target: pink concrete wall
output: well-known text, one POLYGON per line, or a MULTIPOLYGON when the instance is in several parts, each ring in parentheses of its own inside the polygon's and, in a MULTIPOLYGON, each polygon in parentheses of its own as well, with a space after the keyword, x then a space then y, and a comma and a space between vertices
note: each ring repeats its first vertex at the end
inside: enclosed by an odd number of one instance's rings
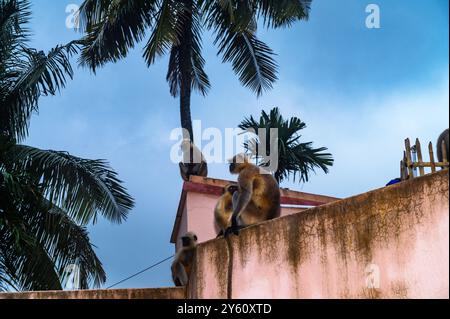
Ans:
MULTIPOLYGON (((186 204, 187 208, 187 213, 183 217, 187 216, 188 231, 192 231, 196 233, 200 243, 217 237, 217 232, 214 220, 214 209, 219 197, 219 196, 191 192, 187 194, 186 204)), ((182 236, 184 234, 178 234, 182 236)))
POLYGON ((449 298, 449 187, 447 170, 309 210, 301 213, 284 217, 245 229, 237 236, 207 242, 199 246, 188 292, 190 298, 415 298, 449 298))

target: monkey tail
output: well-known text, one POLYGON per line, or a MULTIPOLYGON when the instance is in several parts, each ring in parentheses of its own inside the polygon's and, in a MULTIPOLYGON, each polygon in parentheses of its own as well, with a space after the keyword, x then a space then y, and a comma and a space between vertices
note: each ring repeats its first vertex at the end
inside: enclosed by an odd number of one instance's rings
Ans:
POLYGON ((233 277, 234 255, 233 247, 231 241, 231 236, 229 236, 225 238, 227 244, 228 254, 228 260, 227 281, 227 299, 232 299, 232 289, 233 277))

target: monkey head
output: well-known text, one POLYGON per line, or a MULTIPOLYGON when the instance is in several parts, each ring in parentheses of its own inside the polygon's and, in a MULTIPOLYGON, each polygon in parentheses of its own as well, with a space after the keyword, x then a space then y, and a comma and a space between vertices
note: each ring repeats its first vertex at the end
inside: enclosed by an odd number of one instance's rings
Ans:
POLYGON ((190 139, 188 139, 184 138, 181 143, 180 145, 180 149, 183 151, 189 151, 192 145, 192 143, 190 139))
POLYGON ((228 184, 230 185, 226 185, 223 190, 223 194, 228 193, 232 195, 237 191, 238 191, 238 186, 233 184, 228 184))
POLYGON ((183 139, 180 145, 180 149, 183 155, 183 159, 182 163, 189 163, 198 164, 204 162, 206 162, 203 155, 201 151, 191 140, 187 139, 183 139))
POLYGON ((198 239, 196 234, 192 232, 188 232, 183 236, 181 238, 183 247, 194 247, 197 243, 197 241, 198 239))
POLYGON ((230 164, 229 165, 229 169, 231 174, 238 174, 248 165, 249 161, 249 160, 248 156, 242 153, 240 154, 238 154, 235 156, 230 160, 229 159, 230 164))

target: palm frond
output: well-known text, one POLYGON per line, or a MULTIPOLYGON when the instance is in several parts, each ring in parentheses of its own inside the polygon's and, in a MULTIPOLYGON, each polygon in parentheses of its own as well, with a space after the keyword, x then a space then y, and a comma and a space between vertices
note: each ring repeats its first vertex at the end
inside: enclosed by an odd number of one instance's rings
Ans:
POLYGON ((25 0, 5 0, 0 2, 0 125, 0 132, 13 136, 20 140, 26 137, 28 130, 28 123, 32 113, 37 110, 37 100, 42 95, 54 94, 66 84, 66 77, 72 78, 73 72, 69 60, 71 54, 75 53, 77 48, 76 42, 72 42, 66 45, 57 47, 46 53, 32 49, 27 46, 28 34, 25 24, 29 22, 30 12, 30 2, 25 0))
POLYGON ((286 27, 290 26, 295 22, 299 20, 307 20, 309 16, 312 0, 258 0, 256 1, 258 8, 258 14, 263 20, 264 25, 268 28, 273 28, 286 27))
POLYGON ((54 205, 44 197, 44 189, 43 184, 38 184, 24 172, 10 173, 9 174, 3 165, 0 171, 0 270, 3 274, 0 279, 0 285, 15 287, 19 290, 38 290, 61 289, 61 283, 65 281, 68 275, 66 271, 69 266, 76 265, 80 271, 80 288, 86 289, 92 286, 98 287, 105 282, 106 276, 101 263, 94 251, 89 239, 87 230, 72 220, 69 213, 54 205))
POLYGON ((256 33, 257 28, 256 13, 256 6, 249 1, 214 1, 204 1, 202 5, 205 12, 206 26, 209 29, 214 31, 215 35, 214 45, 218 45, 218 54, 222 56, 222 62, 231 62, 234 71, 237 75, 244 86, 248 87, 259 96, 265 91, 271 89, 274 83, 277 79, 278 66, 274 58, 275 54, 266 44, 257 38, 256 33))
POLYGON ((182 25, 179 20, 186 12, 185 4, 181 1, 173 0, 163 0, 161 3, 155 18, 155 23, 148 41, 145 47, 143 56, 148 66, 152 65, 155 62, 156 58, 165 55, 171 48, 180 44, 180 39, 183 32, 182 25))
POLYGON ((67 270, 69 266, 74 265, 80 270, 80 289, 86 289, 93 287, 100 287, 106 280, 106 275, 101 262, 98 258, 89 239, 87 229, 78 225, 70 218, 68 213, 46 201, 44 201, 43 209, 37 213, 35 211, 25 217, 34 236, 43 246, 54 263, 61 282, 65 282, 68 275, 67 270))
MULTIPOLYGON (((243 120, 238 127, 244 130, 251 130, 257 134, 260 129, 265 131, 266 137, 270 136, 270 129, 275 128, 278 132, 278 167, 274 175, 276 179, 280 182, 292 176, 294 181, 298 178, 300 182, 308 182, 310 173, 320 168, 325 173, 329 173, 329 167, 332 166, 334 161, 331 154, 324 152, 328 149, 324 147, 318 148, 313 148, 312 142, 300 143, 301 136, 299 132, 306 127, 306 124, 297 117, 293 117, 288 120, 283 118, 278 108, 274 108, 268 113, 262 111, 259 121, 255 120, 252 116, 243 120)), ((270 159, 265 158, 268 154, 260 154, 261 142, 257 136, 255 136, 244 143, 244 148, 251 154, 260 160, 259 165, 266 167, 270 165, 270 159)), ((275 142, 270 138, 266 139, 265 149, 269 152, 271 143, 275 142)))
POLYGON ((9 150, 9 163, 13 163, 13 169, 24 171, 38 181, 42 181, 45 196, 49 198, 51 202, 68 212, 73 219, 83 224, 87 224, 91 221, 96 222, 98 213, 114 223, 120 223, 125 220, 130 210, 134 205, 134 201, 123 186, 117 175, 104 160, 91 160, 79 158, 63 152, 49 151, 42 150, 28 146, 18 145, 9 150))
POLYGON ((277 75, 278 69, 277 63, 274 59, 274 53, 265 43, 261 41, 253 34, 244 32, 227 32, 226 36, 220 40, 219 47, 219 54, 223 54, 223 62, 231 62, 235 73, 237 74, 241 82, 244 86, 248 87, 259 96, 265 91, 269 90, 273 87, 273 83, 278 79, 277 75))
POLYGON ((205 61, 201 53, 202 47, 202 31, 200 11, 197 5, 193 4, 191 8, 185 8, 178 12, 177 23, 174 30, 183 30, 176 42, 172 47, 169 62, 167 80, 170 86, 170 91, 173 97, 178 96, 181 86, 184 81, 191 82, 191 88, 199 91, 202 95, 206 95, 211 86, 207 75, 204 69, 205 61), (185 74, 189 75, 184 80, 185 74))
POLYGON ((2 237, 0 244, 0 268, 2 268, 6 276, 16 289, 29 291, 42 290, 61 290, 61 286, 58 274, 55 270, 54 265, 50 257, 42 246, 36 242, 31 243, 27 242, 16 243, 10 233, 5 232, 2 237))
POLYGON ((70 213, 56 206, 50 201, 45 198, 46 190, 46 184, 40 176, 31 176, 24 167, 10 160, 17 160, 17 150, 21 148, 16 146, 10 138, 0 138, 0 242, 6 244, 0 248, 0 269, 3 274, 0 279, 0 285, 21 290, 35 290, 60 289, 68 275, 66 271, 69 266, 76 265, 80 271, 80 288, 86 289, 92 286, 98 287, 105 282, 105 273, 101 263, 94 251, 85 227, 80 226, 71 219, 70 213))
POLYGON ((109 9, 112 4, 113 0, 85 0, 81 5, 78 11, 77 19, 78 19, 80 29, 85 30, 92 29, 96 25, 102 22, 108 16, 109 9))
POLYGON ((110 0, 87 0, 81 6, 79 12, 79 18, 81 29, 87 33, 82 40, 83 45, 80 60, 80 65, 88 67, 95 72, 96 68, 110 62, 115 62, 127 56, 130 49, 134 47, 135 43, 141 41, 145 33, 146 28, 152 24, 152 20, 156 10, 157 0, 120 0, 116 1, 110 0))
POLYGON ((23 27, 29 22, 30 14, 29 10, 30 6, 29 2, 25 0, 9 0, 9 1, 0 1, 0 71, 5 69, 9 59, 13 57, 14 53, 18 46, 24 45, 28 38, 28 30, 23 27))
POLYGON ((214 0, 202 0, 197 1, 200 8, 205 17, 205 26, 209 29, 215 31, 219 37, 223 37, 224 31, 228 29, 237 32, 250 31, 255 32, 257 27, 256 16, 257 13, 255 4, 250 1, 226 0, 222 0, 218 1, 214 0))
POLYGON ((73 78, 73 70, 69 60, 71 55, 77 52, 78 42, 70 42, 69 44, 55 47, 46 54, 44 52, 24 47, 20 47, 20 52, 15 52, 14 61, 10 61, 0 78, 0 87, 3 94, 0 97, 0 132, 16 137, 19 141, 24 139, 28 133, 29 121, 33 112, 38 110, 38 99, 43 95, 53 95, 66 85, 67 77, 73 78))
POLYGON ((3 283, 21 290, 38 290, 61 289, 59 278, 55 270, 53 262, 44 247, 35 237, 30 228, 30 224, 24 216, 30 213, 33 214, 39 212, 41 199, 39 195, 39 188, 31 183, 29 178, 21 173, 18 175, 5 172, 4 168, 1 170, 3 181, 0 185, 0 197, 2 200, 0 204, 0 211, 2 211, 0 222, 0 267, 4 275, 5 279, 3 283))

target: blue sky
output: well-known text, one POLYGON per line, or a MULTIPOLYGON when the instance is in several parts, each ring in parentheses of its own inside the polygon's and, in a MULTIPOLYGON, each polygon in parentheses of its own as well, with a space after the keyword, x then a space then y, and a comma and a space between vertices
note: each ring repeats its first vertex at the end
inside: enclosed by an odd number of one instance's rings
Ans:
MULTIPOLYGON (((272 90, 259 99, 247 89, 242 87, 228 64, 221 64, 209 34, 205 34, 204 51, 206 65, 213 87, 206 99, 195 94, 192 101, 193 119, 201 119, 203 128, 214 127, 221 129, 236 127, 244 117, 278 106, 285 117, 298 116, 308 125, 303 134, 304 141, 314 141, 316 146, 326 146, 335 157, 335 165, 328 175, 316 173, 308 184, 285 183, 283 187, 341 197, 346 197, 381 187, 391 179, 398 176, 404 137, 419 138, 422 142, 435 141, 440 132, 449 125, 449 58, 449 2, 445 0, 397 0, 375 1, 353 0, 333 1, 313 0, 310 21, 295 24, 291 29, 259 31, 259 35, 277 52, 280 66, 279 80, 272 90), (366 6, 375 2, 381 9, 381 29, 366 29, 366 6)), ((81 157, 108 159, 138 203, 126 223, 116 226, 104 221, 89 227, 92 239, 108 274, 107 286, 149 265, 173 254, 174 249, 169 241, 182 185, 177 166, 170 161, 169 153, 173 143, 169 138, 170 131, 179 126, 178 101, 171 97, 165 80, 167 59, 163 58, 148 70, 141 57, 142 43, 122 62, 107 65, 94 76, 88 70, 76 68, 75 78, 59 96, 41 99, 39 114, 33 117, 27 144, 47 149, 64 150, 81 157)), ((32 0, 33 18, 31 28, 34 34, 32 44, 39 49, 47 49, 76 38, 80 35, 65 27, 67 5, 81 1, 32 0)), ((171 285, 169 262, 125 283, 118 287, 157 287, 171 285)), ((214 164, 210 166, 210 177, 231 179, 224 165, 214 164)))

